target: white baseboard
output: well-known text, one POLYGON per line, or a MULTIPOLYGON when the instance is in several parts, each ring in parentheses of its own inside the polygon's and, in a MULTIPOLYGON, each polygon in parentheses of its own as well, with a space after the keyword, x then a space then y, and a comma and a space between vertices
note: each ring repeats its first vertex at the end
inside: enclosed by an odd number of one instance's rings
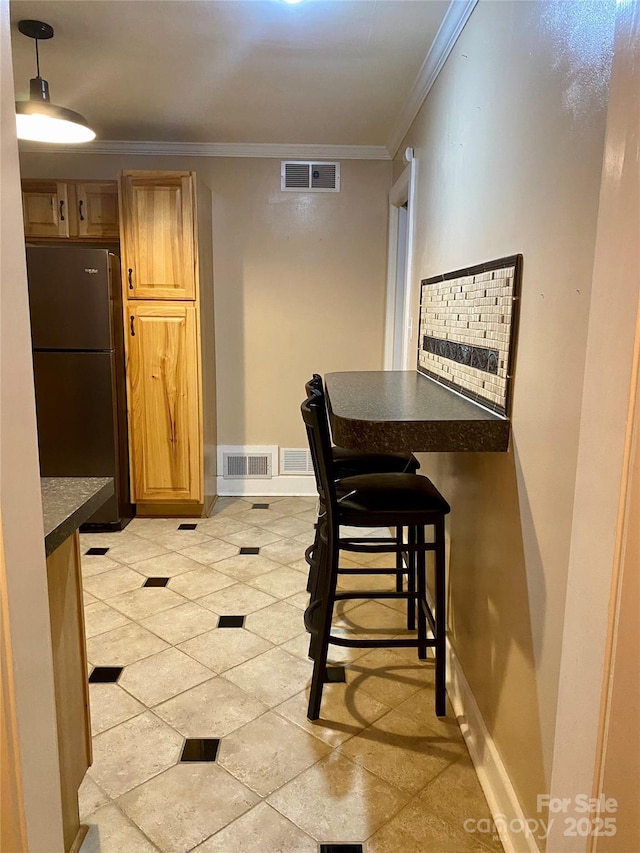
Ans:
POLYGON ((500 839, 506 853, 540 853, 540 848, 533 834, 527 829, 526 818, 491 734, 488 730, 471 690, 453 650, 447 640, 448 696, 451 702, 492 815, 500 832, 500 839), (504 828, 517 821, 517 826, 525 827, 522 832, 510 833, 504 828))
POLYGON ((217 476, 217 495, 224 496, 317 496, 315 478, 311 475, 282 475, 266 479, 226 479, 221 476, 217 476))

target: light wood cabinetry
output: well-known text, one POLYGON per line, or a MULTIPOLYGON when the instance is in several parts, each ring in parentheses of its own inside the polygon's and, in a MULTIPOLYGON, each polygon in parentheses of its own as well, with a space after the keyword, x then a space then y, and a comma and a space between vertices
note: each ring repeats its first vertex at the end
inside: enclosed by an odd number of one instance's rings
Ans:
POLYGON ((92 762, 92 752, 83 601, 79 539, 77 531, 63 542, 47 559, 47 571, 55 695, 57 715, 57 727, 63 819, 64 845, 66 851, 78 849, 86 830, 80 826, 78 806, 78 790, 88 768, 92 762))
POLYGON ((126 273, 126 287, 128 298, 180 300, 194 300, 196 296, 196 256, 194 218, 195 211, 193 178, 189 172, 179 173, 138 172, 123 174, 120 186, 120 199, 122 214, 122 266, 126 273))
POLYGON ((128 361, 132 483, 135 500, 142 502, 160 500, 202 501, 202 472, 199 355, 196 308, 186 304, 130 303, 128 307, 128 361))
POLYGON ((66 238, 70 237, 69 220, 69 210, 67 184, 63 182, 29 180, 22 183, 22 191, 23 211, 25 230, 25 237, 30 238, 66 238))
POLYGON ((134 171, 121 173, 119 184, 121 249, 127 361, 128 416, 132 499, 139 515, 204 515, 215 494, 215 371, 213 337, 213 293, 211 247, 211 193, 191 172, 134 171))
POLYGON ((216 411, 211 202, 211 191, 190 171, 124 171, 116 181, 46 180, 23 180, 24 231, 27 239, 83 242, 120 239, 126 365, 131 499, 140 515, 204 515, 216 496, 216 411))
POLYGON ((117 185, 116 181, 90 182, 24 179, 22 183, 22 194, 25 235, 28 239, 111 240, 117 240, 119 236, 117 185))
POLYGON ((79 237, 92 238, 106 238, 118 240, 119 235, 118 197, 117 182, 88 182, 75 184, 75 209, 77 213, 77 232, 79 237))

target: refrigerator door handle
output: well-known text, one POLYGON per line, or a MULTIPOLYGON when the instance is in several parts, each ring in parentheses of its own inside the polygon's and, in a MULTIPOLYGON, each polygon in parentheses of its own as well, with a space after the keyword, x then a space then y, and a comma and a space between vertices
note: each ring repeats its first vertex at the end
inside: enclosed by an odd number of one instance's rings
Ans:
POLYGON ((131 314, 130 319, 130 332, 131 336, 135 336, 135 332, 134 325, 135 316, 131 314))

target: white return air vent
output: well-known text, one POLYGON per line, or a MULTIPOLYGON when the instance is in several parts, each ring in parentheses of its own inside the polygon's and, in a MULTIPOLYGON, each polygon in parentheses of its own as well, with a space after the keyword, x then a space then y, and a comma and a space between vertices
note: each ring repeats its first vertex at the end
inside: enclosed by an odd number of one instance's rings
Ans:
POLYGON ((340 192, 340 162, 322 162, 316 163, 309 161, 281 161, 281 190, 296 192, 340 192))
POLYGON ((309 449, 299 448, 280 448, 280 475, 289 475, 313 474, 313 467, 311 455, 309 449))
POLYGON ((222 472, 223 479, 270 479, 277 474, 277 446, 218 446, 218 462, 219 468, 222 472))

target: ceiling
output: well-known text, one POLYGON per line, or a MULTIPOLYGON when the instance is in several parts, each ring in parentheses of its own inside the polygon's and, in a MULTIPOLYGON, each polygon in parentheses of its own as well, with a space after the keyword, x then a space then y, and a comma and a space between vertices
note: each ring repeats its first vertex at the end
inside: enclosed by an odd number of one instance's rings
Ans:
POLYGON ((18 32, 16 23, 23 18, 40 19, 54 26, 55 38, 40 43, 40 74, 49 81, 52 102, 83 113, 101 140, 141 140, 188 143, 273 143, 372 146, 387 144, 448 7, 448 0, 306 0, 293 6, 279 0, 15 0, 11 3, 12 37, 16 98, 28 98, 29 77, 35 76, 34 42, 18 32))

